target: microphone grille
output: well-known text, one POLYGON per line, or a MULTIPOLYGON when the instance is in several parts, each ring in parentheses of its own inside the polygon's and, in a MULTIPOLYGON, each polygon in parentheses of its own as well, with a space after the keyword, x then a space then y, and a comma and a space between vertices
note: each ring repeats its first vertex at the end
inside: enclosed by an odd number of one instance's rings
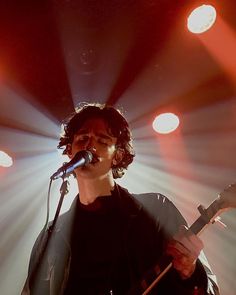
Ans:
POLYGON ((90 163, 92 161, 93 157, 92 153, 91 152, 86 150, 82 150, 82 151, 77 152, 75 156, 73 158, 70 163, 73 164, 77 163, 79 160, 84 159, 85 163, 84 164, 86 165, 90 163))
POLYGON ((86 151, 82 151, 84 152, 85 164, 88 164, 92 162, 93 158, 93 154, 89 151, 85 150, 86 151))

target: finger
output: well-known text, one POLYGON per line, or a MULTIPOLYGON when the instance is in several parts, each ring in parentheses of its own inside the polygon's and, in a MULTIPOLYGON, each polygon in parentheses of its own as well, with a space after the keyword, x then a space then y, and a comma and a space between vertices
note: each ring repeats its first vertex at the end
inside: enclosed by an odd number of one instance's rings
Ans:
POLYGON ((183 237, 180 243, 184 248, 188 249, 188 250, 191 254, 193 256, 196 258, 198 257, 200 253, 203 248, 203 244, 201 240, 200 239, 193 236, 188 236, 190 237, 183 237))
POLYGON ((183 257, 177 259, 173 259, 173 261, 172 262, 175 267, 175 268, 180 269, 186 269, 184 268, 192 269, 192 267, 195 263, 196 262, 192 260, 185 256, 181 256, 183 257))
POLYGON ((197 257, 198 257, 200 253, 204 246, 203 242, 202 241, 199 237, 192 233, 191 229, 190 231, 186 226, 181 226, 179 231, 174 237, 174 239, 184 246, 186 248, 197 257))
POLYGON ((177 259, 181 259, 181 257, 186 257, 191 260, 194 261, 196 260, 196 255, 192 253, 189 249, 182 244, 176 241, 169 243, 167 247, 167 254, 172 256, 172 257, 177 259))
POLYGON ((172 256, 173 260, 172 261, 173 266, 179 273, 183 279, 185 279, 191 276, 195 269, 196 261, 195 257, 191 256, 187 250, 186 249, 183 251, 187 251, 184 253, 188 253, 188 255, 181 253, 172 243, 168 248, 167 250, 168 254, 172 256))
POLYGON ((182 278, 185 279, 189 278, 193 273, 195 269, 196 265, 195 263, 191 263, 187 264, 188 263, 183 264, 179 261, 175 261, 175 259, 172 263, 172 264, 174 268, 175 269, 176 269, 182 278))
MULTIPOLYGON (((178 242, 174 241, 172 241, 167 245, 166 250, 167 255, 169 255, 173 257, 180 257, 184 255, 182 254, 184 250, 182 252, 182 249, 179 249, 179 247, 177 245, 178 242)), ((186 249, 185 251, 187 251, 186 249)))

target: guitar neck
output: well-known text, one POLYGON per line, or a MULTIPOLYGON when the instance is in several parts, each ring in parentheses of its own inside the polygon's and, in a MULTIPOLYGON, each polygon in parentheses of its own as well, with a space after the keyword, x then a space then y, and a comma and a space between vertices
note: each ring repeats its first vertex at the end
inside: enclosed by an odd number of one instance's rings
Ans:
POLYGON ((206 209, 201 206, 198 207, 199 210, 201 214, 195 222, 191 225, 189 229, 195 234, 197 235, 201 233, 208 225, 208 224, 212 222, 217 214, 219 214, 219 201, 217 198, 216 201, 215 199, 207 209, 206 207, 206 209))
POLYGON ((208 223, 209 222, 206 222, 205 218, 201 215, 190 227, 189 229, 195 234, 197 235, 199 234, 207 227, 208 223))

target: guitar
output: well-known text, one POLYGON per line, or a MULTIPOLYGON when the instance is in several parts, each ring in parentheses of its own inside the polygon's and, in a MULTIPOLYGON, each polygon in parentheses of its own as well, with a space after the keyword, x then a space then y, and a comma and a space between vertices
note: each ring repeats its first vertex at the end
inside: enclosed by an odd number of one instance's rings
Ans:
MULTIPOLYGON (((231 208, 236 208, 236 184, 232 184, 225 188, 211 204, 208 208, 204 208, 201 204, 198 208, 200 215, 196 221, 190 226, 190 230, 195 234, 200 234, 208 225, 216 222, 220 222, 219 215, 231 208)), ((166 273, 171 269, 172 265, 171 259, 168 257, 163 257, 159 263, 145 275, 141 281, 133 288, 130 290, 129 295, 136 295, 138 294, 147 295, 166 273)))

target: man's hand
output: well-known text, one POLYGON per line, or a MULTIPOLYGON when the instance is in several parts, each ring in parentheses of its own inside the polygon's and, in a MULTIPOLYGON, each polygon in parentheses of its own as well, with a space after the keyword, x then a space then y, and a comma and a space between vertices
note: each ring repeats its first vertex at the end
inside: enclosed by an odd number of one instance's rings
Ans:
POLYGON ((173 257, 173 267, 177 270, 180 275, 182 279, 190 278, 194 271, 196 266, 196 261, 200 253, 203 248, 203 242, 186 227, 185 226, 181 226, 179 231, 168 244, 166 250, 167 254, 173 257))

